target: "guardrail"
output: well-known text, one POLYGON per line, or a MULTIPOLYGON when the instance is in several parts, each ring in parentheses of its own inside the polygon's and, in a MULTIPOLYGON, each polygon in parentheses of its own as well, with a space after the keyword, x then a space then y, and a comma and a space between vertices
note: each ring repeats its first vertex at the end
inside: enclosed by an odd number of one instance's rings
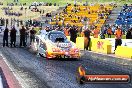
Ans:
MULTIPOLYGON (((108 54, 112 54, 114 52, 115 46, 115 39, 113 38, 100 39, 98 38, 91 38, 91 40, 90 47, 91 51, 102 53, 108 54)), ((132 52, 132 40, 130 39, 122 39, 122 46, 118 46, 115 52, 115 55, 121 57, 127 58, 131 58, 132 60, 132 56, 130 52, 132 52)), ((84 37, 77 37, 76 42, 76 46, 81 49, 84 49, 84 37)), ((70 41, 70 37, 68 36, 67 37, 70 41)))
POLYGON ((131 55, 132 50, 132 47, 124 46, 118 46, 115 52, 115 55, 118 56, 127 58, 131 58, 132 60, 132 53, 131 55))
MULTIPOLYGON (((90 46, 90 50, 101 53, 110 54, 112 53, 111 48, 112 50, 112 45, 109 40, 96 38, 91 38, 90 46)), ((81 49, 84 49, 84 37, 77 37, 76 42, 76 46, 81 49)), ((69 38, 71 37, 67 36, 68 39, 71 39, 69 38)))

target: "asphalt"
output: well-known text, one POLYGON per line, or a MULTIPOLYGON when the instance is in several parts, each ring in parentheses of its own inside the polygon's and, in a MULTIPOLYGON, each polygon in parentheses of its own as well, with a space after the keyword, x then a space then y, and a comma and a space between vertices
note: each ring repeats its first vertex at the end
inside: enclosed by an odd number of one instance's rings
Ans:
POLYGON ((79 85, 76 80, 76 76, 77 68, 81 65, 82 65, 86 68, 88 73, 91 74, 130 74, 132 79, 132 61, 108 56, 94 53, 86 51, 81 51, 82 53, 82 57, 78 60, 46 60, 45 58, 39 57, 35 54, 31 52, 26 48, 16 48, 2 47, 0 44, 0 47, 1 55, 5 58, 13 72, 16 75, 17 79, 23 88, 132 88, 132 82, 131 82, 127 84, 91 84, 79 85))
POLYGON ((18 81, 11 70, 10 69, 8 65, 6 63, 4 58, 0 56, 0 70, 1 82, 2 80, 0 87, 0 88, 22 88, 18 81), (2 86, 3 84, 3 87, 2 86))

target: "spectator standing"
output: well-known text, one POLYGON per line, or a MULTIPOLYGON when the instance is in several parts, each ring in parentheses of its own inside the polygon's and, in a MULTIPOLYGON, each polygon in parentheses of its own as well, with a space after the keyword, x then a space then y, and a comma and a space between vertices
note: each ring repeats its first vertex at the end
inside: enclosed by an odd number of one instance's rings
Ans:
POLYGON ((94 38, 98 38, 99 30, 97 29, 97 25, 93 31, 93 36, 94 38))
POLYGON ((120 30, 119 26, 115 32, 115 51, 117 47, 117 46, 121 46, 122 42, 122 33, 123 35, 121 28, 120 30))
POLYGON ((13 44, 15 48, 16 46, 16 32, 17 32, 14 26, 11 30, 10 35, 11 41, 10 39, 11 44, 10 44, 11 46, 11 48, 13 44))
POLYGON ((71 27, 69 31, 70 35, 70 41, 74 42, 75 44, 76 42, 76 40, 78 31, 76 30, 74 26, 72 27, 71 27))
POLYGON ((26 30, 23 25, 22 28, 20 30, 20 47, 24 46, 25 48, 26 45, 25 40, 26 34, 26 30))
POLYGON ((100 37, 101 39, 105 39, 105 32, 106 34, 105 26, 104 28, 100 30, 100 37))
POLYGON ((69 31, 68 27, 65 27, 64 29, 64 33, 67 37, 69 35, 68 31, 69 31))
POLYGON ((112 33, 112 29, 109 27, 107 30, 108 38, 111 38, 112 33))
POLYGON ((132 28, 128 30, 126 35, 126 39, 132 39, 132 28))
POLYGON ((85 49, 88 50, 88 47, 90 51, 90 39, 91 41, 90 36, 91 31, 87 28, 88 29, 84 30, 83 34, 84 32, 84 51, 85 49))
POLYGON ((5 47, 5 41, 6 43, 7 48, 8 46, 8 33, 9 31, 7 27, 6 27, 4 31, 3 40, 3 47, 5 47))
POLYGON ((25 44, 27 44, 27 40, 29 36, 29 27, 26 26, 26 33, 25 40, 25 44))
POLYGON ((30 31, 30 44, 35 41, 35 36, 36 32, 33 27, 30 31))

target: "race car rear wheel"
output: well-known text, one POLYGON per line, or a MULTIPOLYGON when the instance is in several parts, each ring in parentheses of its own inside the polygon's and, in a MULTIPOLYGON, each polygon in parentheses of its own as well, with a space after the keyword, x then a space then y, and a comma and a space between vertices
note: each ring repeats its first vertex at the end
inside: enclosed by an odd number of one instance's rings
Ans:
POLYGON ((39 53, 40 56, 44 58, 48 58, 46 56, 46 53, 44 54, 39 53))
POLYGON ((44 56, 40 53, 39 52, 39 56, 43 57, 44 56))

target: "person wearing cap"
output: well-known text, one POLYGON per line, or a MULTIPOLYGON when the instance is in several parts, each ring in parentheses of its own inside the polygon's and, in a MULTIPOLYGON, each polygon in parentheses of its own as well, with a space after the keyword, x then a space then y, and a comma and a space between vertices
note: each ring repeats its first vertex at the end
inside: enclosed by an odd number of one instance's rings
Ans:
POLYGON ((123 34, 121 29, 119 28, 121 27, 117 27, 117 30, 115 32, 115 51, 117 47, 117 46, 121 46, 122 42, 122 34, 123 34))

